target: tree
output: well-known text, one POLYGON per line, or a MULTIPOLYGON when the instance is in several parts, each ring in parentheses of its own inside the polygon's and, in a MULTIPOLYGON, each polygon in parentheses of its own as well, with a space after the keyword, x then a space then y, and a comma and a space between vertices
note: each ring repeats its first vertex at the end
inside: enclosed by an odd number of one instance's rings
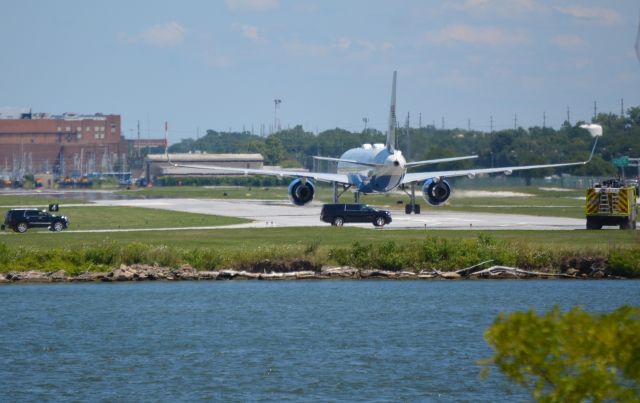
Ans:
POLYGON ((485 366, 494 364, 510 379, 529 390, 537 401, 559 402, 564 401, 640 401, 640 322, 640 308, 624 306, 609 314, 589 314, 577 306, 563 314, 557 306, 546 314, 540 316, 534 311, 512 313, 508 316, 500 315, 485 334, 485 338, 495 351, 494 357, 483 362, 485 366))

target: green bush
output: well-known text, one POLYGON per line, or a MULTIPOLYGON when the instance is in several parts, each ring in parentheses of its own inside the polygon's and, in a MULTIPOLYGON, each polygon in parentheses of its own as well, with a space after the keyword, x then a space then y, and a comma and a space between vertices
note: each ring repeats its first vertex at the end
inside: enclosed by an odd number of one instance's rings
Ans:
POLYGON ((0 243, 0 265, 3 266, 7 264, 11 259, 11 251, 9 247, 5 244, 1 242, 0 243))
POLYGON ((204 270, 214 270, 220 266, 222 262, 220 255, 214 250, 207 248, 195 248, 184 253, 184 257, 185 261, 193 267, 197 269, 204 270))
POLYGON ((143 263, 150 264, 163 267, 178 267, 183 261, 179 252, 165 245, 161 245, 148 249, 146 257, 143 261, 138 263, 143 263))
POLYGON ((151 246, 137 242, 133 242, 126 245, 120 252, 119 262, 126 265, 146 263, 148 262, 148 252, 151 246))
POLYGON ((617 249, 610 252, 608 260, 609 270, 613 275, 631 278, 640 278, 640 248, 636 248, 632 249, 626 250, 617 249))
POLYGON ((500 315, 485 334, 486 341, 495 349, 495 356, 483 361, 485 376, 490 365, 495 365, 511 380, 529 390, 536 401, 561 402, 638 401, 640 387, 640 308, 624 306, 609 314, 592 315, 577 307, 563 314, 557 306, 548 313, 539 315, 534 311, 512 313, 508 316, 500 315))
POLYGON ((332 248, 329 252, 329 258, 334 262, 340 265, 349 265, 355 267, 397 271, 402 270, 416 270, 426 269, 453 270, 470 266, 482 261, 492 260, 497 264, 514 265, 517 259, 518 254, 526 252, 526 247, 515 248, 510 242, 497 242, 489 237, 481 235, 477 240, 453 240, 431 237, 422 240, 399 245, 394 242, 367 244, 356 242, 348 249, 342 248, 332 248))
POLYGON ((120 246, 112 241, 110 242, 104 242, 96 246, 92 246, 81 249, 83 252, 83 258, 84 262, 96 265, 102 265, 111 266, 117 264, 120 253, 120 246))

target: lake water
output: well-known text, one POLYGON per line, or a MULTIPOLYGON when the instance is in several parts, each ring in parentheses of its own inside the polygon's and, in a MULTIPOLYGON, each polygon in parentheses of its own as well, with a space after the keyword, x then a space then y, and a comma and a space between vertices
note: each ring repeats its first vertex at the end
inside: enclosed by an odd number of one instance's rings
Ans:
POLYGON ((192 401, 196 400, 251 401, 529 401, 527 393, 513 386, 495 370, 488 379, 480 379, 477 361, 492 354, 482 335, 499 312, 530 309, 546 310, 556 304, 566 309, 578 304, 593 312, 610 311, 624 304, 640 305, 640 281, 503 281, 306 281, 274 282, 248 281, 1 285, 0 289, 0 395, 2 401, 192 401))

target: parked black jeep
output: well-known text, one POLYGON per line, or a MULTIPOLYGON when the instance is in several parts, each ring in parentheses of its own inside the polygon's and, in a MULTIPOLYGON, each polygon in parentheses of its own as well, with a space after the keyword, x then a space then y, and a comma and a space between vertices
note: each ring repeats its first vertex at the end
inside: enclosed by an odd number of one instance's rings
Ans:
POLYGON ((68 227, 68 218, 65 216, 59 216, 53 215, 46 211, 40 210, 33 208, 17 208, 15 209, 10 209, 5 215, 5 219, 1 229, 10 228, 17 232, 22 233, 26 232, 28 228, 48 228, 52 231, 59 232, 68 227))
POLYGON ((368 222, 377 227, 381 227, 392 222, 390 212, 386 210, 380 210, 364 204, 325 204, 321 210, 320 219, 325 222, 330 223, 335 226, 341 226, 345 223, 350 222, 368 222))

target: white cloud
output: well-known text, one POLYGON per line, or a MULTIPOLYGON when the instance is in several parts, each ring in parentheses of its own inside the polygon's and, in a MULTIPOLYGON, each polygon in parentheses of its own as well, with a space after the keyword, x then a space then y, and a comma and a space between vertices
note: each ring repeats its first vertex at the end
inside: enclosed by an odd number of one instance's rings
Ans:
POLYGON ((349 49, 351 46, 351 40, 348 38, 346 38, 342 37, 344 38, 339 38, 334 44, 333 46, 337 47, 338 49, 345 50, 349 49))
POLYGON ((472 13, 484 12, 497 13, 505 15, 511 15, 531 12, 535 10, 539 7, 535 0, 461 0, 453 1, 454 0, 445 3, 445 7, 472 13))
POLYGON ((393 44, 389 42, 383 42, 379 44, 369 41, 342 37, 330 43, 326 44, 314 44, 302 42, 298 40, 293 41, 284 46, 290 52, 301 56, 322 57, 327 56, 333 53, 339 53, 351 57, 365 57, 377 52, 383 52, 388 51, 393 48, 393 44))
POLYGON ((129 43, 141 43, 158 47, 171 47, 176 46, 182 43, 186 35, 186 29, 181 25, 174 21, 172 21, 167 23, 154 25, 137 34, 129 35, 131 34, 122 33, 118 34, 119 40, 129 43))
POLYGON ((586 41, 581 37, 577 35, 568 34, 566 35, 559 35, 552 38, 552 42, 558 46, 564 48, 577 48, 582 47, 586 45, 586 41))
POLYGON ((266 42, 265 38, 260 35, 258 28, 254 26, 248 25, 241 25, 239 28, 243 37, 252 41, 257 42, 266 42))
POLYGON ((312 57, 323 57, 327 55, 330 51, 330 47, 326 45, 322 45, 306 43, 299 40, 294 40, 285 45, 285 48, 290 52, 296 55, 312 57))
POLYGON ((279 4, 278 0, 225 0, 226 5, 230 10, 237 11, 245 10, 248 11, 254 11, 258 12, 278 8, 279 4))
POLYGON ((506 31, 496 27, 488 26, 479 27, 461 24, 447 26, 441 30, 429 32, 424 35, 422 42, 440 45, 455 43, 466 43, 470 44, 495 46, 504 45, 516 45, 526 43, 528 39, 525 34, 521 33, 506 31))
POLYGON ((600 7, 569 6, 567 7, 556 7, 555 9, 560 12, 574 17, 579 19, 602 23, 606 25, 615 25, 621 23, 623 20, 623 16, 616 11, 608 8, 600 7))

